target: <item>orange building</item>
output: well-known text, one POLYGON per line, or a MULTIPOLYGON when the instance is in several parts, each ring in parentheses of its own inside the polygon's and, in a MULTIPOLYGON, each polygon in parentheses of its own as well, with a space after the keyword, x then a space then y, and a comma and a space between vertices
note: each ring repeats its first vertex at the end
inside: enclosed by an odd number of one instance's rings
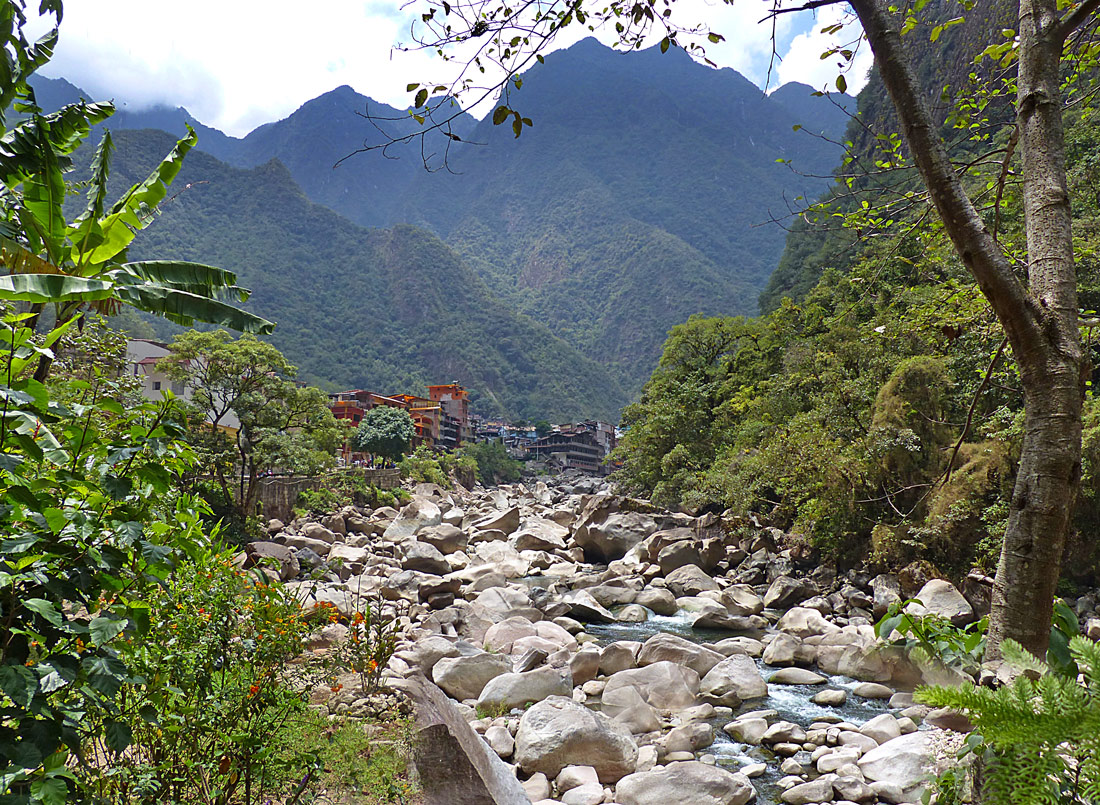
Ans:
POLYGON ((469 392, 456 381, 449 384, 428 386, 430 400, 440 405, 442 409, 442 419, 440 437, 442 445, 455 449, 471 439, 469 412, 469 392))

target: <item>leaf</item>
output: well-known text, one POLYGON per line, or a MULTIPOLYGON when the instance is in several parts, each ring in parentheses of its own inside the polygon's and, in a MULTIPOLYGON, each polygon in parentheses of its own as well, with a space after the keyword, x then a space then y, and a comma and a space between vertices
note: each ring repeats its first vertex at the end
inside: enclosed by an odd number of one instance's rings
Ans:
POLYGON ((121 286, 116 289, 116 297, 121 301, 143 311, 163 316, 171 320, 188 326, 198 321, 216 324, 246 333, 269 334, 274 330, 275 324, 260 317, 219 301, 177 289, 154 285, 150 286, 121 286))
POLYGON ((104 646, 124 631, 126 627, 126 620, 109 615, 93 618, 89 625, 89 632, 92 639, 97 646, 104 646))
POLYGON ((124 751, 131 745, 133 736, 130 727, 125 723, 113 720, 107 720, 104 724, 105 739, 108 748, 115 753, 120 753, 124 751))
POLYGON ((846 93, 847 86, 845 77, 842 75, 838 75, 836 81, 836 86, 838 91, 842 93, 846 93))
POLYGON ((68 789, 64 779, 57 777, 46 777, 31 783, 31 793, 34 798, 45 805, 64 805, 68 800, 68 789))
POLYGON ((12 301, 23 301, 35 303, 49 303, 65 301, 90 301, 111 298, 112 288, 109 282, 61 274, 26 273, 0 276, 0 299, 12 301))
POLYGON ((235 298, 242 302, 247 301, 250 292, 236 285, 237 278, 234 272, 199 263, 176 261, 157 260, 126 263, 104 276, 121 285, 157 284, 213 298, 235 298))
POLYGON ((670 46, 670 39, 666 36, 661 40, 660 45, 660 49, 662 53, 666 53, 670 46))
POLYGON ((428 97, 428 90, 425 88, 421 88, 417 93, 414 100, 414 104, 417 109, 424 106, 428 97))
POLYGON ((38 689, 38 679, 30 669, 22 665, 5 665, 0 667, 0 690, 14 701, 17 706, 24 708, 29 707, 30 703, 38 689))
POLYGON ((412 92, 420 86, 419 83, 411 83, 407 85, 406 90, 408 92, 412 92))
POLYGON ((95 690, 108 696, 114 696, 121 688, 127 673, 127 668, 119 659, 112 657, 99 655, 85 658, 82 663, 88 675, 88 683, 95 690))
POLYGON ((500 106, 493 112, 492 121, 494 125, 501 125, 507 118, 510 111, 507 106, 500 106))
POLYGON ((65 181, 54 150, 43 122, 37 128, 40 152, 40 168, 23 182, 23 206, 31 216, 23 218, 24 222, 31 225, 43 242, 47 255, 51 261, 58 262, 66 233, 66 222, 63 209, 65 194, 65 181))
POLYGON ((39 615, 54 626, 60 626, 62 622, 62 616, 60 612, 53 603, 41 598, 26 599, 21 602, 23 607, 32 611, 39 615))

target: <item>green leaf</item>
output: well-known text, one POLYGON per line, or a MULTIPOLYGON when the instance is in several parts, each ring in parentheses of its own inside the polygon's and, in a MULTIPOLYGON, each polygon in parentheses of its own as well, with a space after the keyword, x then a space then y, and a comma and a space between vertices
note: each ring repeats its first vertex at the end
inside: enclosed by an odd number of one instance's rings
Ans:
POLYGON ((217 324, 246 333, 269 334, 274 330, 275 324, 265 319, 222 302, 177 289, 160 286, 121 286, 116 289, 116 297, 121 301, 143 311, 163 316, 178 323, 190 326, 196 321, 217 324))
POLYGON ((22 220, 33 228, 43 243, 50 261, 58 262, 66 233, 66 222, 63 209, 65 194, 65 182, 54 148, 43 123, 37 127, 40 152, 40 168, 23 182, 23 206, 30 216, 24 216, 22 220))
POLYGON ((5 665, 0 667, 0 688, 18 707, 27 708, 38 689, 38 679, 30 669, 21 665, 5 665))
POLYGON ((104 724, 105 739, 108 748, 115 753, 120 753, 124 751, 131 745, 133 736, 130 727, 125 723, 113 720, 107 720, 104 724))
POLYGON ((21 602, 23 607, 34 612, 42 617, 54 626, 60 626, 62 622, 62 616, 60 612, 53 603, 41 598, 26 599, 21 602))
POLYGON ((845 77, 842 75, 838 75, 836 81, 836 87, 839 92, 844 93, 846 92, 847 86, 845 77))
POLYGON ((492 118, 493 125, 500 125, 506 120, 510 112, 507 106, 499 106, 494 112, 492 118))
POLYGON ((425 88, 421 88, 417 93, 414 100, 414 106, 417 108, 423 107, 427 101, 428 95, 428 90, 425 88))
POLYGON ((89 633, 94 643, 98 646, 104 646, 124 631, 126 627, 126 620, 110 615, 93 618, 89 625, 89 633))
POLYGON ((671 45, 669 38, 666 36, 661 40, 660 45, 660 49, 662 53, 666 53, 671 45))
POLYGON ((235 272, 198 263, 179 261, 158 261, 127 262, 104 276, 121 285, 157 284, 212 298, 235 298, 242 302, 247 301, 250 292, 237 286, 235 272))
POLYGON ((33 798, 44 805, 64 805, 68 800, 68 789, 64 779, 57 777, 47 777, 36 781, 31 784, 31 793, 33 798))
POLYGON ((420 86, 419 83, 411 83, 407 85, 406 90, 408 92, 412 92, 420 86))
POLYGON ((67 301, 90 301, 111 298, 112 288, 109 282, 59 274, 26 273, 0 276, 0 299, 12 301, 23 301, 35 303, 49 303, 67 301))
POLYGON ((81 663, 87 672, 89 685, 95 690, 108 696, 114 696, 121 688, 127 674, 127 668, 119 659, 107 656, 91 656, 84 659, 81 663))

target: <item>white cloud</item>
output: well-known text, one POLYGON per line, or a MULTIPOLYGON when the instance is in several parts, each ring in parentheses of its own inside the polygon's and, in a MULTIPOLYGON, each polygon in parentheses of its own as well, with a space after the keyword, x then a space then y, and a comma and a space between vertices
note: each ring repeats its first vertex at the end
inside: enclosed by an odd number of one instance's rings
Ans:
POLYGON ((857 42, 861 29, 853 14, 844 6, 826 6, 817 13, 814 27, 793 38, 778 68, 778 73, 781 83, 796 81, 809 85, 819 90, 835 90, 837 76, 844 73, 848 94, 855 94, 865 85, 868 72, 874 60, 867 42, 857 42), (855 49, 855 55, 850 65, 839 53, 825 59, 820 58, 823 53, 837 47, 855 49), (827 34, 821 32, 823 28, 840 23, 844 26, 840 32, 827 34))
MULTIPOLYGON (((304 102, 345 83, 365 95, 401 108, 408 104, 407 82, 446 79, 454 75, 455 63, 445 64, 428 51, 393 52, 395 42, 408 41, 412 10, 399 7, 400 0, 326 0, 306 6, 284 0, 192 0, 186 4, 168 0, 69 0, 66 4, 60 44, 44 75, 65 77, 97 98, 109 98, 136 108, 159 103, 185 107, 201 121, 240 137, 259 124, 287 116, 304 102)), ((683 24, 703 20, 727 41, 707 47, 707 55, 722 67, 732 67, 763 86, 773 43, 771 24, 758 24, 769 4, 748 0, 729 4, 716 0, 677 0, 674 18, 683 24)), ((832 63, 817 60, 823 41, 818 33, 805 31, 803 15, 782 15, 776 27, 777 48, 785 55, 778 68, 779 79, 822 83, 832 63)), ((555 46, 568 46, 589 32, 573 25, 555 46)), ((862 76, 850 75, 849 86, 859 87, 862 76)), ((607 43, 611 37, 597 33, 607 43)))

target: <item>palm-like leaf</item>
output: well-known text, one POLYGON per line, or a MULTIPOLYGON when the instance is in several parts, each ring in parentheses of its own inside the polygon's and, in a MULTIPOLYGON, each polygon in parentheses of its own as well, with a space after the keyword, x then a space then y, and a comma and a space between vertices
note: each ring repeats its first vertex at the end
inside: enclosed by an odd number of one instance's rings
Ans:
POLYGON ((27 273, 0 276, 0 299, 11 301, 24 301, 34 303, 46 303, 100 300, 110 298, 114 291, 112 283, 102 280, 90 279, 62 274, 42 274, 27 273))
POLYGON ((169 287, 154 285, 123 285, 114 287, 114 297, 140 310, 163 316, 178 323, 189 326, 198 321, 221 325, 243 332, 259 334, 268 334, 274 330, 274 323, 218 300, 169 287))
POLYGON ((138 261, 124 264, 108 273, 112 280, 121 285, 133 285, 151 283, 217 299, 236 299, 243 302, 251 296, 249 291, 236 285, 236 275, 230 271, 198 263, 179 261, 138 261))

